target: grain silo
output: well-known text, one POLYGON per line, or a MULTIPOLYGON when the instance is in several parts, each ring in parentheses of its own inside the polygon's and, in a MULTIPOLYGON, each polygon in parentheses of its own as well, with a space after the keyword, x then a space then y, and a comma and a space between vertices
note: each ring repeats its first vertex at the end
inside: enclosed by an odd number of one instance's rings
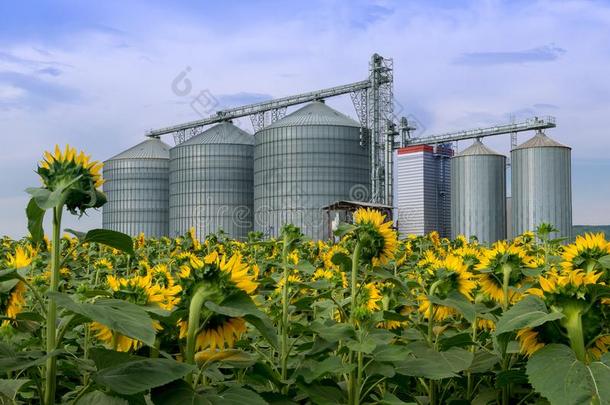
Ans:
POLYGON ((231 238, 244 239, 253 227, 253 159, 254 137, 229 122, 223 122, 170 149, 170 202, 169 217, 170 237, 184 234, 193 226, 199 238, 222 230, 231 238))
POLYGON ((548 223, 560 230, 552 237, 571 237, 572 231, 571 160, 571 148, 557 142, 540 132, 533 137, 511 151, 512 221, 513 237, 527 231, 533 231, 540 223, 548 223))
POLYGON ((491 243, 506 238, 506 157, 490 149, 477 140, 472 145, 451 159, 451 199, 452 203, 451 214, 451 229, 453 238, 461 234, 467 237, 476 236, 480 242, 491 243))
POLYGON ((312 102, 256 133, 256 141, 254 163, 254 192, 255 230, 270 236, 277 236, 282 225, 290 223, 300 227, 302 232, 313 239, 326 239, 330 237, 321 208, 337 201, 354 199, 364 190, 366 195, 370 187, 370 175, 368 149, 360 145, 360 124, 320 102, 312 102))
POLYGON ((108 200, 102 209, 102 218, 103 228, 122 232, 134 236, 142 232, 149 237, 159 237, 168 235, 168 208, 169 196, 168 192, 169 160, 169 146, 157 138, 150 138, 115 156, 104 162, 103 175, 105 181, 103 188, 108 200))

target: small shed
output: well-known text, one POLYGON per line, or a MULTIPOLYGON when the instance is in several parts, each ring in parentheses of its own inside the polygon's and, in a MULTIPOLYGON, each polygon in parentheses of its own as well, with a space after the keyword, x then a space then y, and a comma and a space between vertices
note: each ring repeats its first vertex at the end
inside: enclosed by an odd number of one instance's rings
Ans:
POLYGON ((333 231, 336 230, 340 223, 351 223, 353 220, 353 213, 360 208, 370 208, 379 211, 386 216, 386 220, 391 221, 392 217, 393 207, 388 205, 368 202, 340 200, 322 208, 326 215, 327 228, 330 235, 333 235, 333 231))

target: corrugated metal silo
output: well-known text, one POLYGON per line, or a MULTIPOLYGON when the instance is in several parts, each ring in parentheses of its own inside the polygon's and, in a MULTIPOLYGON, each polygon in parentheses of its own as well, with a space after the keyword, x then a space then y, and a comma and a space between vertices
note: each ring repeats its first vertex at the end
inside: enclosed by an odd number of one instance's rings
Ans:
POLYGON ((506 238, 506 157, 490 149, 477 140, 472 145, 453 157, 451 161, 451 196, 452 206, 451 210, 452 232, 453 238, 461 234, 467 237, 476 236, 480 242, 491 243, 506 238))
POLYGON ((572 231, 571 155, 571 148, 557 142, 542 133, 538 133, 532 138, 511 151, 511 184, 512 188, 513 236, 533 230, 541 223, 549 223, 560 230, 553 237, 571 237, 572 231))
POLYGON ((277 236, 282 225, 290 223, 300 227, 303 233, 313 239, 326 239, 330 237, 321 208, 339 200, 367 200, 370 188, 370 170, 367 148, 360 145, 360 124, 320 102, 313 102, 256 133, 256 140, 254 164, 254 192, 255 230, 271 236, 277 236))
POLYGON ((229 122, 223 122, 170 149, 170 212, 169 216, 170 236, 185 234, 191 227, 195 228, 197 235, 201 238, 221 230, 233 238, 244 239, 253 228, 253 159, 254 137, 229 122))
POLYGON ((134 236, 142 232, 149 237, 159 237, 168 235, 168 212, 169 196, 168 192, 169 184, 168 180, 169 172, 169 146, 158 139, 152 138, 144 141, 104 162, 103 175, 105 181, 103 188, 108 200, 102 209, 102 218, 103 228, 122 232, 134 236))

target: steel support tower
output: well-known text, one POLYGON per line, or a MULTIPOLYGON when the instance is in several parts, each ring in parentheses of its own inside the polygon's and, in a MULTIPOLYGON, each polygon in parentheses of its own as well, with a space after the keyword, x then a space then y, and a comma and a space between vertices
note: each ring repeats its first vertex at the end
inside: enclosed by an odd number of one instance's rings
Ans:
POLYGON ((534 117, 523 122, 431 136, 423 138, 411 138, 410 134, 415 128, 408 123, 405 117, 398 119, 394 115, 393 74, 393 60, 374 53, 369 63, 369 75, 366 80, 266 101, 218 111, 212 116, 198 120, 149 131, 146 136, 156 138, 168 134, 173 134, 175 143, 179 144, 198 134, 209 125, 249 115, 255 132, 284 117, 287 107, 346 94, 350 95, 352 101, 361 125, 361 144, 369 150, 371 170, 371 187, 370 202, 392 205, 392 166, 393 151, 396 147, 425 144, 437 145, 466 139, 479 138, 510 133, 514 143, 518 132, 543 129, 555 127, 555 120, 551 117, 538 118, 534 117))
POLYGON ((361 134, 361 142, 363 146, 369 148, 371 169, 371 188, 370 201, 380 203, 391 203, 391 160, 393 145, 393 135, 389 135, 387 128, 393 123, 393 61, 374 53, 369 64, 369 78, 362 81, 243 106, 219 111, 214 115, 207 118, 150 131, 146 136, 157 137, 172 133, 176 144, 182 143, 201 132, 205 126, 249 115, 255 132, 285 116, 286 107, 346 94, 350 95, 362 127, 361 134))

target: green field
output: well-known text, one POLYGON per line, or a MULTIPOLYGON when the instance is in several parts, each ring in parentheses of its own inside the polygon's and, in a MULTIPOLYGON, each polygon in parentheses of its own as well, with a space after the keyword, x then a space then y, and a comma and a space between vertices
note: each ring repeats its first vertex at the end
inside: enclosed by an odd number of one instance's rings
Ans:
POLYGON ((596 233, 603 232, 607 238, 610 233, 610 225, 573 225, 573 236, 581 235, 585 233, 596 233))

